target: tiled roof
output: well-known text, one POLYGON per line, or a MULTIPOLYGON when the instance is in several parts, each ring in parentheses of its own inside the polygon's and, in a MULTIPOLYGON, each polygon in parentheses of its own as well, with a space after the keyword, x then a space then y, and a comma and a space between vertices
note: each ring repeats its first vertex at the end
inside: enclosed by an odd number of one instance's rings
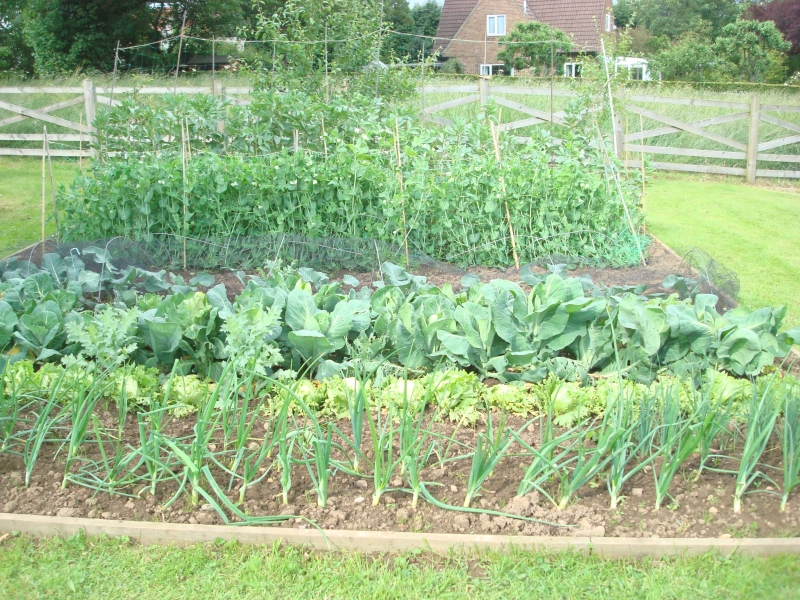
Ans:
POLYGON ((576 50, 589 50, 598 51, 600 47, 599 39, 605 28, 605 20, 606 4, 605 0, 528 0, 528 6, 529 14, 532 18, 564 31, 573 38, 576 45, 576 50))
MULTIPOLYGON (((527 0, 527 13, 530 19, 543 22, 564 31, 574 39, 576 50, 600 50, 599 37, 605 27, 606 0, 527 0)), ((437 33, 437 46, 444 48, 451 39, 455 38, 459 29, 481 0, 445 0, 443 6, 437 33)), ((516 0, 522 9, 523 0, 516 0)), ((492 0, 485 0, 490 6, 492 0)))
POLYGON ((459 29, 481 0, 445 0, 442 10, 437 31, 437 45, 446 46, 449 41, 455 37, 459 29))

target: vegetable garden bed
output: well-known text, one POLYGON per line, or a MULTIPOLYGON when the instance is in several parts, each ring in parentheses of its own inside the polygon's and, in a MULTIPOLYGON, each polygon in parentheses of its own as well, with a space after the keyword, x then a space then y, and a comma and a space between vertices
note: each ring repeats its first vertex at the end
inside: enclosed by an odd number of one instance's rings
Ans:
POLYGON ((780 333, 781 309, 716 313, 716 298, 692 291, 690 279, 674 278, 660 287, 665 293, 642 296, 645 287, 599 287, 589 280, 524 270, 525 289, 505 279, 483 284, 475 274, 463 276, 461 292, 445 281, 438 288, 388 262, 374 288, 343 276, 346 287, 310 269, 285 269, 246 278, 233 303, 228 290, 207 274, 177 275, 116 268, 99 247, 64 257, 45 253, 40 267, 18 261, 4 264, 0 309, 4 318, 0 479, 3 512, 199 524, 233 522, 282 527, 564 536, 792 536, 798 534, 799 397, 797 381, 772 367, 799 337, 796 330, 780 333))

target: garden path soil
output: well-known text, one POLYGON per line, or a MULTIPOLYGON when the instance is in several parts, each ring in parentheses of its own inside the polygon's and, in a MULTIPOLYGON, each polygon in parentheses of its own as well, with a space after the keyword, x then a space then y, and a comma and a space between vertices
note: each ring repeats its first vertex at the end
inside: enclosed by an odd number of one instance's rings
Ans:
MULTIPOLYGON (((573 536, 577 535, 637 537, 793 537, 800 535, 800 492, 793 493, 784 512, 779 510, 780 500, 768 482, 745 497, 743 511, 736 515, 732 509, 735 475, 707 471, 695 482, 697 462, 690 460, 676 476, 671 489, 672 496, 659 511, 654 509, 653 471, 634 476, 624 488, 625 499, 616 510, 610 509, 604 479, 598 479, 580 490, 573 504, 559 511, 537 491, 518 498, 517 488, 530 459, 514 455, 503 458, 471 505, 557 524, 552 525, 487 514, 473 514, 437 508, 420 498, 416 509, 411 506, 411 493, 396 489, 384 493, 378 506, 372 506, 372 476, 355 477, 337 471, 330 479, 328 505, 324 509, 317 507, 312 484, 304 465, 293 466, 289 505, 282 505, 279 475, 274 469, 264 480, 248 489, 243 510, 250 515, 295 515, 306 519, 291 519, 276 526, 307 528, 311 520, 326 529, 573 536)), ((188 492, 169 508, 163 506, 178 488, 175 482, 159 484, 155 498, 137 489, 122 489, 128 496, 99 493, 73 484, 61 489, 64 466, 53 443, 44 448, 28 488, 23 487, 24 469, 20 458, 0 456, 0 511, 11 513, 199 524, 222 524, 222 520, 208 505, 190 506, 188 492)), ((462 506, 471 461, 459 460, 442 465, 430 464, 422 473, 430 491, 440 502, 462 506)), ((466 428, 444 423, 431 426, 471 446, 484 427, 466 428)), ((174 419, 166 432, 177 437, 191 434, 194 418, 174 419)), ((130 416, 123 437, 133 446, 139 441, 135 420, 130 416)), ((762 460, 772 467, 780 467, 780 452, 776 443, 762 460)), ((521 434, 528 443, 537 443, 537 426, 531 425, 521 434)), ((733 460, 723 459, 715 466, 720 469, 736 468, 733 460)), ((511 418, 508 425, 522 430, 526 422, 519 418, 511 418)), ((98 459, 95 444, 86 445, 88 458, 98 459)), ((107 426, 113 425, 116 418, 102 411, 101 418, 107 426)), ((220 485, 228 482, 221 469, 213 472, 220 485)), ((349 422, 340 420, 336 425, 349 436, 349 422)), ((401 488, 406 485, 395 475, 390 487, 401 488)), ((235 487, 228 496, 235 502, 239 496, 235 487)), ((370 445, 365 436, 363 448, 370 445)), ((517 445, 510 452, 521 452, 517 445)))

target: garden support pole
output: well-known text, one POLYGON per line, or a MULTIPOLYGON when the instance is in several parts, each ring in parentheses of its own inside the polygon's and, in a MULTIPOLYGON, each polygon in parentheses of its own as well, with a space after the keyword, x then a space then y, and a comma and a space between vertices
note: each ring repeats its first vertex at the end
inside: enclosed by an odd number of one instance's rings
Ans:
MULTIPOLYGON (((214 79, 213 84, 213 96, 224 100, 225 96, 225 90, 224 86, 222 82, 214 79)), ((217 131, 223 134, 225 133, 225 121, 218 121, 216 127, 217 131)))
MULTIPOLYGON (((92 80, 90 79, 83 80, 84 99, 87 128, 90 134, 93 133, 96 113, 95 110, 96 99, 95 94, 95 88, 92 80)), ((96 152, 92 149, 92 156, 93 158, 96 152)))
POLYGON ((746 175, 747 182, 751 184, 755 184, 756 178, 760 113, 760 100, 759 96, 755 95, 751 97, 748 141, 747 152, 746 175))
MULTIPOLYGON (((500 179, 501 187, 504 198, 505 211, 508 224, 513 256, 516 269, 519 270, 520 266, 517 250, 515 236, 511 219, 510 212, 506 195, 506 189, 504 177, 501 173, 500 179)), ((499 138, 500 129, 499 122, 500 118, 498 118, 498 127, 495 129, 494 123, 490 122, 491 131, 493 140, 496 161, 502 170, 501 151, 500 153, 499 138)))
POLYGON ((395 119, 394 139, 394 143, 396 155, 397 175, 401 195, 402 207, 403 229, 403 235, 406 263, 406 268, 410 267, 410 259, 408 245, 408 236, 405 201, 404 184, 402 169, 402 164, 400 150, 398 119, 395 119))

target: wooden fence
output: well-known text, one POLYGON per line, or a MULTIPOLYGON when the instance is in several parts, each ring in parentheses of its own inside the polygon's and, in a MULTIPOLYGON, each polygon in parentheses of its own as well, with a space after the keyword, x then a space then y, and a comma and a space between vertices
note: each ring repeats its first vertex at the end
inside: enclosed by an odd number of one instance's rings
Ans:
MULTIPOLYGON (((800 113, 800 105, 762 104, 759 96, 751 96, 748 102, 735 102, 662 96, 628 95, 621 89, 616 95, 615 145, 618 155, 632 168, 640 167, 642 159, 647 155, 656 169, 746 176, 751 183, 758 177, 800 178, 800 152, 800 124, 780 118, 787 113, 800 113), (703 107, 728 113, 697 120, 681 120, 662 113, 652 105, 682 105, 688 107, 703 107), (687 134, 722 147, 717 149, 694 148, 647 141, 661 141, 673 134, 687 134), (739 140, 714 132, 710 127, 747 120, 747 140, 739 140), (652 158, 674 156, 724 161, 728 164, 695 164, 691 162, 663 162, 652 158), (788 133, 765 141, 759 140, 763 122, 788 133), (631 132, 627 124, 631 117, 637 117, 636 123, 655 122, 658 126, 631 132), (798 149, 797 153, 776 154, 768 152, 787 147, 798 149), (782 169, 758 168, 760 163, 781 163, 782 169), (730 166, 731 162, 743 162, 745 166, 730 166)), ((57 149, 0 147, 0 155, 40 156, 47 150, 51 156, 91 157, 94 142, 96 105, 114 105, 120 100, 114 95, 179 93, 224 95, 237 104, 248 104, 244 97, 251 92, 250 88, 224 88, 219 80, 209 87, 124 87, 110 88, 96 87, 88 78, 81 87, 0 87, 0 98, 10 95, 56 94, 77 96, 40 108, 27 108, 17 103, 0 100, 0 108, 14 115, 0 119, 0 142, 44 142, 44 133, 5 133, 3 127, 29 119, 56 126, 61 131, 47 134, 48 141, 77 143, 78 147, 57 149), (57 112, 82 104, 86 119, 80 122, 57 116, 57 112)), ((476 83, 457 85, 425 85, 420 88, 423 120, 449 126, 453 121, 444 115, 448 110, 472 104, 484 105, 490 102, 524 116, 501 124, 500 131, 510 131, 542 125, 565 125, 565 111, 553 109, 556 100, 575 97, 575 92, 562 89, 524 87, 511 85, 494 85, 491 79, 483 78, 476 83), (522 102, 525 96, 547 97, 548 109, 534 108, 522 102), (434 95, 458 96, 432 105, 427 104, 434 95)), ((522 142, 530 138, 518 137, 522 142)))
MULTIPOLYGON (((729 166, 655 161, 651 163, 656 169, 746 176, 749 183, 760 177, 800 178, 800 168, 778 169, 758 168, 758 162, 790 164, 800 164, 800 152, 793 154, 775 154, 768 151, 800 143, 800 124, 781 119, 775 113, 800 113, 800 105, 761 104, 759 96, 752 96, 748 102, 735 102, 662 96, 626 95, 619 91, 615 96, 616 117, 614 131, 618 156, 625 159, 628 167, 640 167, 642 156, 678 156, 744 162, 745 166, 729 166), (671 117, 641 104, 683 105, 690 107, 708 107, 736 112, 688 122, 671 117), (646 140, 668 136, 676 133, 690 134, 713 142, 724 149, 716 150, 664 145, 647 145, 646 140), (732 123, 738 121, 748 121, 747 140, 743 142, 708 130, 711 126, 732 123), (627 117, 638 115, 651 121, 658 122, 658 127, 631 133, 623 122, 623 112, 627 117), (768 123, 793 134, 764 141, 759 139, 762 123, 768 123), (640 158, 630 160, 631 154, 640 158)), ((500 130, 506 131, 544 124, 564 125, 565 112, 532 108, 518 101, 519 96, 550 96, 550 107, 553 97, 576 97, 575 93, 564 89, 536 88, 502 85, 493 85, 489 79, 481 79, 478 83, 463 85, 426 85, 421 88, 422 99, 435 94, 464 94, 460 97, 424 107, 422 115, 426 120, 443 125, 452 125, 452 120, 440 115, 444 111, 473 103, 485 104, 491 101, 498 105, 529 116, 524 118, 503 123, 500 130), (514 101, 507 96, 517 96, 514 101)), ((520 137, 521 142, 530 138, 520 137)))

